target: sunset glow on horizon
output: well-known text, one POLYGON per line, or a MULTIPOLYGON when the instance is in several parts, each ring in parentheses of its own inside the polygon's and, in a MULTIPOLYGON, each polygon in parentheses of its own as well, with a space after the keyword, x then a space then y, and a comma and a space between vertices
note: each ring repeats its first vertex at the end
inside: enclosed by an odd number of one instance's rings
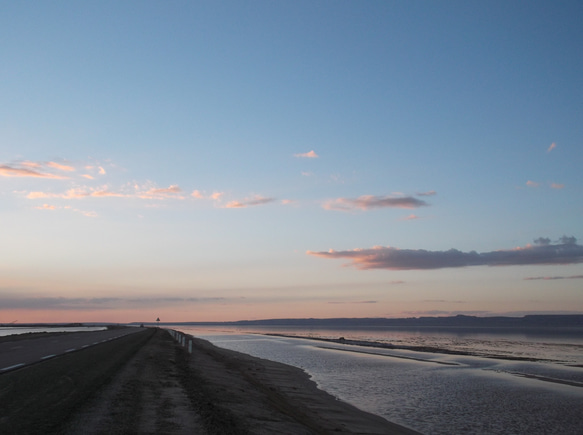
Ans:
POLYGON ((0 167, 0 323, 86 322, 213 321, 278 318, 391 317, 467 315, 583 314, 583 119, 583 4, 579 2, 431 2, 269 1, 167 2, 133 0, 125 2, 6 2, 0 5, 1 68, 0 167))

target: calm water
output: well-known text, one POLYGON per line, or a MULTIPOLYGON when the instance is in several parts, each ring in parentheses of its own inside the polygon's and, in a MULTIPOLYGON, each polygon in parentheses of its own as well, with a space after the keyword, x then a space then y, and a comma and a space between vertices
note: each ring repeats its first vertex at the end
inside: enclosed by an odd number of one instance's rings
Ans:
POLYGON ((5 336, 23 334, 29 333, 52 332, 71 332, 94 331, 105 330, 107 327, 0 327, 0 336, 5 336))
POLYGON ((572 365, 583 364, 583 331, 572 330, 562 335, 545 330, 516 332, 481 330, 449 330, 419 329, 411 330, 388 328, 341 330, 337 329, 239 328, 235 331, 181 327, 176 327, 184 332, 206 339, 222 347, 300 367, 308 372, 321 388, 337 397, 358 407, 427 434, 459 434, 463 433, 496 434, 583 434, 583 368, 572 365), (456 350, 471 351, 479 356, 466 356, 373 348, 294 338, 264 336, 255 333, 273 332, 291 335, 376 341, 405 345, 421 345, 456 350), (514 361, 488 358, 492 355, 535 358, 540 361, 514 361))

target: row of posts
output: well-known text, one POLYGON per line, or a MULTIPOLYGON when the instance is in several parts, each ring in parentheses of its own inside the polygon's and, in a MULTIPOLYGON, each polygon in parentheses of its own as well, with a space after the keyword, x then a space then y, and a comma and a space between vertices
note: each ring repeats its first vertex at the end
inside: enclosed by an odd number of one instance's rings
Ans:
POLYGON ((171 335, 181 346, 186 347, 186 343, 188 342, 188 350, 189 354, 192 354, 192 341, 191 339, 187 339, 187 335, 184 334, 180 332, 174 330, 168 329, 168 331, 171 335))

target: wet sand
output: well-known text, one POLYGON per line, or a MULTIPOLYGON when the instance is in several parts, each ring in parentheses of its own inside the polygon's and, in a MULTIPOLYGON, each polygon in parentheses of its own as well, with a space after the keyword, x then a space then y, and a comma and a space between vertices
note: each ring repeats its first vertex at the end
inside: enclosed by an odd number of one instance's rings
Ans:
POLYGON ((301 369, 219 348, 204 340, 188 337, 193 343, 191 355, 188 351, 188 340, 185 348, 173 340, 167 330, 149 329, 145 332, 94 348, 93 354, 82 356, 85 351, 57 358, 49 362, 0 376, 0 406, 4 410, 0 422, 4 433, 47 433, 88 434, 111 433, 220 434, 325 434, 329 433, 378 434, 411 434, 415 432, 358 409, 335 398, 317 387, 301 369), (38 383, 21 383, 32 376, 38 383), (27 389, 21 394, 13 394, 20 389, 27 389), (47 391, 53 391, 47 403, 47 391), (89 376, 91 383, 83 382, 89 376), (61 398, 55 391, 61 391, 61 398))

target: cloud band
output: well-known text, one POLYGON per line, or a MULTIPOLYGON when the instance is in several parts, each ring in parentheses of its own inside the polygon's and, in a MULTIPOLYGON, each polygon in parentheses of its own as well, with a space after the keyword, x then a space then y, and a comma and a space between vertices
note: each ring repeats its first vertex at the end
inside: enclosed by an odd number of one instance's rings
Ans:
POLYGON ((345 258, 351 261, 347 264, 362 270, 373 269, 404 270, 421 270, 475 266, 547 265, 570 264, 583 263, 583 246, 577 244, 575 237, 564 237, 556 244, 542 244, 530 245, 509 250, 500 250, 482 253, 474 251, 464 252, 454 249, 446 251, 436 251, 405 249, 378 246, 368 249, 359 249, 343 251, 336 251, 332 250, 320 252, 307 251, 308 255, 324 258, 333 259, 345 258))

